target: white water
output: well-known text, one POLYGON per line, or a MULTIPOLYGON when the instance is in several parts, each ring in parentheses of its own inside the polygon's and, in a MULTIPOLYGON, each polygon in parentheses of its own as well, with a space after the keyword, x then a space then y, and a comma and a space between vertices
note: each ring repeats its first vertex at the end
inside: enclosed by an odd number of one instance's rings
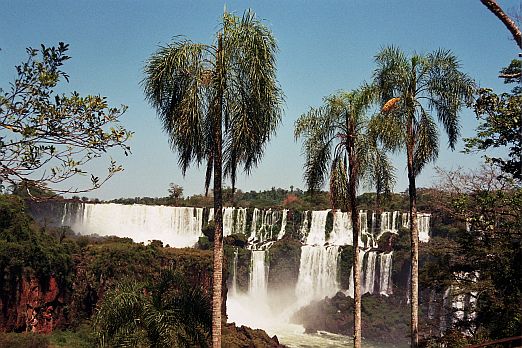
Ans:
POLYGON ((288 209, 283 209, 282 213, 282 217, 281 228, 277 238, 278 240, 283 238, 285 233, 287 221, 287 217, 288 209))
POLYGON ((136 205, 106 204, 93 204, 85 203, 80 206, 75 216, 71 218, 71 226, 75 232, 86 235, 93 234, 104 236, 130 237, 136 242, 147 242, 153 240, 160 240, 165 244, 177 247, 192 247, 202 235, 203 208, 136 205))
POLYGON ((378 238, 383 234, 387 232, 397 234, 398 232, 398 219, 399 213, 398 211, 394 211, 392 212, 382 212, 381 215, 381 219, 380 230, 379 234, 377 238, 378 238))
MULTIPOLYGON (((419 242, 429 242, 430 238, 429 232, 430 230, 430 220, 431 214, 427 213, 417 213, 418 226, 419 234, 419 242)), ((402 213, 402 225, 405 229, 410 227, 410 218, 409 213, 402 213)))
POLYGON ((312 211, 312 217, 311 221, 310 230, 306 239, 306 244, 309 245, 321 245, 321 246, 325 244, 325 230, 327 217, 329 210, 324 210, 320 211, 312 211))
MULTIPOLYGON (((274 227, 279 221, 282 214, 278 211, 273 211, 272 209, 268 209, 264 211, 254 208, 252 220, 250 233, 249 242, 262 243, 266 241, 274 238, 274 227)), ((282 231, 277 231, 277 237, 282 231)), ((246 225, 246 212, 245 214, 245 227, 246 225)), ((286 214, 285 217, 286 220, 286 214)))
POLYGON ((263 250, 252 250, 250 274, 249 292, 249 296, 256 298, 260 302, 265 302, 267 295, 267 287, 268 267, 266 264, 266 255, 267 251, 263 250))
MULTIPOLYGON (((353 267, 352 265, 349 281, 349 287, 347 291, 346 290, 346 295, 352 297, 350 298, 354 298, 354 281, 353 283, 354 277, 354 272, 353 267)), ((360 249, 359 252, 359 261, 360 279, 363 280, 363 272, 364 274, 363 267, 363 263, 366 252, 365 250, 360 249)), ((361 286, 361 291, 362 289, 362 284, 361 286)), ((362 295, 362 290, 361 293, 362 295)))
POLYGON ((231 293, 233 296, 237 295, 238 291, 237 290, 237 274, 238 254, 238 249, 236 246, 234 253, 233 265, 232 270, 233 274, 232 279, 231 293))
POLYGON ((233 217, 234 213, 234 208, 230 207, 226 207, 224 208, 223 209, 223 236, 227 236, 232 234, 234 233, 233 228, 234 230, 234 221, 233 217))
POLYGON ((305 305, 309 303, 313 300, 321 299, 327 296, 332 297, 340 288, 337 279, 337 272, 339 251, 337 246, 314 246, 306 245, 301 248, 301 257, 299 273, 296 289, 296 296, 299 302, 299 306, 305 305))
POLYGON ((374 293, 374 289, 375 281, 376 269, 375 271, 376 266, 377 252, 373 251, 368 251, 370 252, 366 253, 367 259, 363 274, 363 279, 361 287, 361 294, 369 293, 372 294, 374 293))
MULTIPOLYGON (((267 285, 269 269, 266 261, 267 250, 270 243, 266 244, 267 239, 283 238, 286 227, 287 210, 279 211, 254 209, 250 231, 246 231, 247 210, 243 208, 224 208, 224 235, 235 233, 248 233, 255 241, 266 250, 252 250, 252 269, 248 294, 242 294, 238 291, 236 274, 237 260, 234 258, 234 269, 232 275, 232 285, 227 304, 230 320, 256 328, 262 328, 273 334, 277 334, 281 341, 291 347, 307 346, 312 347, 343 346, 337 342, 352 342, 347 337, 327 334, 313 335, 303 335, 302 327, 288 324, 289 315, 300 305, 307 305, 311 300, 334 296, 340 287, 337 281, 338 245, 351 245, 353 231, 349 214, 338 211, 333 212, 333 228, 328 241, 331 246, 325 247, 325 229, 328 210, 306 213, 301 229, 303 239, 317 246, 303 246, 301 250, 301 263, 296 290, 296 297, 301 299, 299 303, 291 304, 285 308, 271 308, 267 285), (275 229, 276 223, 280 228, 275 229), (308 229, 309 218, 311 223, 308 229)), ((115 204, 82 204, 72 227, 78 232, 131 237, 137 242, 158 239, 173 246, 192 246, 201 234, 203 208, 147 206, 140 205, 128 206, 115 204)), ((361 271, 363 292, 378 292, 387 295, 392 293, 391 275, 392 253, 379 255, 374 251, 367 251, 365 269, 361 271), (377 266, 381 272, 377 278, 377 266)), ((371 231, 368 227, 368 213, 361 210, 359 217, 361 224, 361 235, 367 235, 366 248, 376 246, 375 234, 383 231, 383 225, 375 226, 375 214, 371 215, 371 231)), ((420 235, 425 232, 429 239, 429 214, 419 214, 419 227, 420 235)), ((393 213, 385 224, 385 229, 397 230, 398 211, 393 213)), ((65 207, 62 222, 72 213, 65 207)), ((362 266, 365 252, 361 250, 360 261, 362 266)), ((211 209, 208 218, 214 217, 211 209)), ((352 278, 350 284, 353 296, 352 278)))
POLYGON ((424 242, 429 242, 430 236, 429 237, 430 224, 430 220, 431 214, 423 213, 418 213, 418 219, 419 237, 419 241, 424 242))
POLYGON ((368 220, 367 211, 362 210, 359 212, 360 234, 359 247, 370 248, 377 248, 377 242, 371 232, 368 228, 368 220), (362 237, 366 235, 366 242, 362 244, 362 237))
POLYGON ((333 215, 333 228, 329 238, 328 243, 334 245, 353 245, 353 230, 352 223, 351 214, 347 212, 341 212, 340 210, 336 210, 333 215))
POLYGON ((380 271, 379 290, 379 294, 388 296, 393 294, 392 277, 391 279, 392 273, 392 265, 393 251, 385 254, 384 253, 380 254, 380 271))
POLYGON ((304 217, 300 230, 301 241, 304 242, 306 241, 306 238, 308 234, 309 229, 308 224, 309 224, 309 220, 308 215, 309 215, 309 211, 305 211, 304 213, 304 217))
MULTIPOLYGON (((361 294, 369 293, 374 294, 378 288, 379 293, 387 296, 393 294, 393 287, 391 275, 392 271, 392 264, 393 252, 379 254, 375 251, 370 251, 361 249, 359 252, 359 262, 361 281, 361 294), (378 265, 380 277, 376 279, 378 265), (378 258, 380 262, 376 262, 378 258)), ((349 287, 345 294, 353 298, 354 297, 353 268, 352 266, 349 281, 349 287)))

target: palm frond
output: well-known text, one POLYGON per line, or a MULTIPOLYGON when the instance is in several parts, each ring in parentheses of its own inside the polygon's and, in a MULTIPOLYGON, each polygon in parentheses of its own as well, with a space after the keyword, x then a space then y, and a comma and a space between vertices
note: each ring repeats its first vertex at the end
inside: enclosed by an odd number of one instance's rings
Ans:
POLYGON ((420 108, 420 117, 415 129, 416 138, 415 147, 413 156, 414 174, 416 177, 420 172, 427 163, 435 161, 438 156, 439 146, 439 135, 438 128, 432 117, 422 108, 420 108))
POLYGON ((295 124, 294 133, 297 138, 303 137, 303 154, 305 155, 304 174, 304 178, 310 191, 318 191, 323 185, 327 177, 332 147, 335 137, 335 132, 337 128, 337 117, 339 116, 332 112, 332 108, 325 106, 315 109, 313 108, 299 117, 295 124))
POLYGON ((392 98, 402 96, 407 88, 407 78, 410 73, 409 64, 403 52, 398 47, 392 46, 386 46, 375 57, 375 62, 377 63, 377 67, 374 73, 374 83, 379 93, 382 105, 392 98))
POLYGON ((277 51, 277 46, 275 40, 270 31, 262 22, 257 19, 252 11, 246 11, 242 19, 226 13, 224 24, 224 46, 226 65, 226 73, 225 106, 229 121, 226 125, 224 137, 224 152, 225 172, 227 176, 234 177, 237 166, 242 164, 247 174, 258 164, 264 152, 265 146, 275 132, 281 120, 283 95, 276 81, 275 55, 277 51))
POLYGON ((142 83, 147 100, 156 110, 163 124, 163 128, 168 135, 172 148, 180 154, 179 163, 184 174, 192 161, 201 162, 206 152, 204 137, 204 125, 208 112, 210 91, 208 82, 212 69, 206 58, 209 48, 205 45, 193 43, 187 40, 178 40, 165 47, 161 47, 147 61, 144 69, 145 77, 142 83))
POLYGON ((475 85, 472 79, 468 76, 460 71, 460 65, 456 57, 448 50, 438 50, 428 55, 426 61, 427 68, 428 72, 427 77, 428 81, 426 91, 429 96, 429 107, 435 110, 439 119, 448 135, 450 148, 454 149, 458 137, 460 133, 458 115, 463 106, 470 103, 475 89, 475 85))

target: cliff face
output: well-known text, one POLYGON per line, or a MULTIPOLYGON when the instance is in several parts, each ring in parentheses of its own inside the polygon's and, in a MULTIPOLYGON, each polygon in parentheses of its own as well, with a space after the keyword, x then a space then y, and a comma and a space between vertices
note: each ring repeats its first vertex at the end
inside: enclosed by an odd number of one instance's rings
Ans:
MULTIPOLYGON (((40 279, 30 271, 15 281, 10 292, 3 293, 0 299, 0 331, 9 332, 13 331, 18 332, 28 331, 39 333, 48 333, 57 328, 63 328, 77 323, 81 320, 89 317, 93 314, 97 304, 103 297, 105 291, 120 279, 128 277, 143 279, 156 276, 163 269, 169 268, 180 272, 185 275, 188 283, 197 286, 201 286, 210 295, 212 283, 211 256, 209 252, 194 250, 186 250, 166 249, 158 252, 158 259, 153 261, 144 259, 138 260, 126 259, 132 252, 145 247, 136 245, 128 245, 129 253, 118 253, 118 247, 108 245, 101 248, 89 248, 80 254, 75 255, 75 265, 69 277, 69 282, 60 284, 54 274, 47 279, 40 279), (112 269, 105 268, 104 261, 112 263, 112 269), (106 253, 112 254, 112 258, 105 260, 106 253), (131 274, 139 268, 139 273, 131 274)), ((226 299, 226 289, 223 297, 226 299)))
POLYGON ((34 276, 27 276, 20 279, 17 290, 12 298, 4 296, 0 302, 0 308, 2 315, 0 318, 0 331, 27 331, 41 333, 48 333, 64 322, 64 310, 65 304, 64 291, 60 287, 55 277, 51 276, 45 289, 39 280, 34 276))

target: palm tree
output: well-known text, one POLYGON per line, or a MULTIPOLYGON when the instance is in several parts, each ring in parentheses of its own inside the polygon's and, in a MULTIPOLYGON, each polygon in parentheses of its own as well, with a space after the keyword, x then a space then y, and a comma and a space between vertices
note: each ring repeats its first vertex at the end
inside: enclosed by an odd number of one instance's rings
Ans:
POLYGON ((281 119, 282 94, 276 82, 275 52, 278 48, 270 30, 256 18, 254 12, 246 11, 241 19, 225 11, 221 27, 216 36, 215 44, 210 45, 200 44, 178 38, 166 47, 161 47, 147 62, 145 68, 144 90, 148 100, 156 110, 169 137, 172 148, 179 153, 179 164, 184 174, 191 163, 206 164, 205 188, 207 193, 212 175, 215 181, 213 186, 215 219, 213 291, 213 347, 221 347, 221 317, 223 252, 222 229, 222 176, 228 176, 235 188, 237 166, 242 166, 247 174, 260 162, 266 144, 274 133, 281 119))
POLYGON ((450 149, 454 149, 459 135, 459 123, 458 114, 464 105, 471 102, 474 86, 472 79, 460 71, 460 65, 457 59, 449 50, 438 50, 426 55, 413 55, 410 59, 398 48, 392 46, 382 49, 376 56, 377 68, 374 73, 375 84, 378 88, 382 105, 381 113, 373 119, 372 125, 385 148, 395 151, 406 150, 409 187, 410 213, 411 253, 411 347, 418 347, 418 228, 416 198, 416 178, 426 164, 437 159, 439 147, 439 130, 431 113, 435 113, 448 136, 450 149))
POLYGON ((207 347, 211 324, 211 315, 210 300, 200 287, 195 287, 186 283, 181 275, 169 271, 163 273, 158 281, 148 284, 144 284, 133 281, 124 281, 106 294, 94 317, 94 330, 100 347, 207 347))
POLYGON ((309 191, 319 190, 330 172, 330 192, 333 206, 351 211, 353 231, 353 245, 354 249, 353 264, 354 304, 354 347, 361 347, 361 306, 359 252, 359 236, 360 226, 356 197, 359 182, 364 178, 371 180, 379 180, 378 186, 385 191, 393 185, 393 175, 389 174, 392 170, 390 162, 382 157, 384 154, 377 155, 378 150, 367 132, 368 121, 366 113, 372 102, 373 88, 366 86, 358 90, 340 93, 327 97, 323 106, 309 111, 299 117, 295 125, 295 138, 304 138, 303 147, 306 158, 304 167, 305 171, 304 175, 309 191), (377 175, 384 172, 388 174, 377 175), (376 158, 382 161, 376 162, 376 158))

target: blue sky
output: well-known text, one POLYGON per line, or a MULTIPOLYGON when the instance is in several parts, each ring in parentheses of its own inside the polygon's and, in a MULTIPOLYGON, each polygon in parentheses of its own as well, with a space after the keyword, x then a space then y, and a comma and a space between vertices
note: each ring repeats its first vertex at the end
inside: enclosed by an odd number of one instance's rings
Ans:
MULTIPOLYGON (((246 8, 252 8, 271 29, 279 44, 278 63, 278 80, 286 96, 284 116, 276 137, 270 143, 260 166, 249 177, 241 175, 237 186, 243 190, 298 187, 303 188, 301 144, 293 139, 293 124, 297 118, 311 107, 320 105, 323 97, 341 89, 351 90, 371 78, 374 67, 373 57, 381 47, 392 44, 400 47, 407 53, 425 53, 440 48, 451 49, 460 60, 464 71, 475 78, 479 85, 501 91, 509 90, 497 77, 498 71, 517 55, 518 50, 505 27, 477 0, 449 0, 427 1, 415 0, 267 1, 226 1, 227 10, 241 15, 246 8)), ((123 126, 135 132, 131 144, 133 155, 126 157, 119 153, 111 153, 126 169, 100 189, 87 195, 104 199, 140 196, 164 196, 171 181, 183 186, 187 195, 203 192, 203 169, 194 168, 183 178, 177 164, 176 154, 172 152, 153 109, 145 102, 140 84, 144 62, 159 46, 168 43, 175 35, 183 35, 197 42, 212 43, 225 2, 213 1, 16 1, 8 0, 3 3, 2 19, 0 23, 0 87, 6 89, 15 76, 14 66, 26 58, 25 48, 56 44, 60 41, 70 44, 69 54, 73 58, 64 66, 70 77, 70 83, 60 87, 63 92, 75 90, 83 94, 99 94, 107 97, 111 105, 126 104, 129 108, 122 120, 123 126)), ((481 162, 480 156, 461 155, 462 142, 454 152, 447 150, 446 137, 441 137, 441 151, 436 165, 447 169, 476 168, 481 162)), ((394 156, 398 179, 395 191, 404 191, 407 186, 404 154, 394 156)), ((473 136, 476 125, 475 117, 469 109, 461 113, 462 136, 473 136)), ((430 186, 434 179, 434 169, 430 164, 418 178, 418 186, 430 186)), ((498 0, 504 9, 520 6, 520 1, 498 0)), ((93 167, 101 174, 106 162, 100 161, 93 167)), ((78 178, 72 184, 88 183, 88 178, 78 178)))

